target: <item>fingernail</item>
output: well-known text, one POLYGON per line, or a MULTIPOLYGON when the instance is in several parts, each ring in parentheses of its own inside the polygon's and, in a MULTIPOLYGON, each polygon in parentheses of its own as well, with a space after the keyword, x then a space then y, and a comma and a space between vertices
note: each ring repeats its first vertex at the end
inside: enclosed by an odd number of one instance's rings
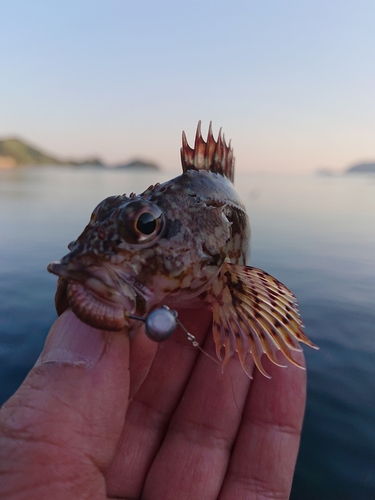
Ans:
POLYGON ((36 363, 38 365, 54 362, 71 364, 76 365, 91 366, 95 365, 102 355, 106 347, 108 339, 105 333, 81 322, 71 310, 67 310, 58 318, 51 328, 49 333, 43 350, 36 363))

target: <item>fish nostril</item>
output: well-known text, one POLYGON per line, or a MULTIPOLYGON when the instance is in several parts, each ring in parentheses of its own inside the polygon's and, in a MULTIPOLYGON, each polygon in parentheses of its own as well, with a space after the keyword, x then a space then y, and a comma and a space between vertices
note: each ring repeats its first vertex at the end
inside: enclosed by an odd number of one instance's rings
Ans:
POLYGON ((104 240, 106 239, 106 232, 103 226, 101 225, 97 227, 97 235, 99 239, 103 241, 104 240))

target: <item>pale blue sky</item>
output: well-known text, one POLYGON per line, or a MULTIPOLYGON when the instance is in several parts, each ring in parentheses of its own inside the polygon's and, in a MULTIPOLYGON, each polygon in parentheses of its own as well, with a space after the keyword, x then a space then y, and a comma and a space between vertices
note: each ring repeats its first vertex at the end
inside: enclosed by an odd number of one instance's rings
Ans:
POLYGON ((232 139, 238 169, 290 172, 308 172, 321 165, 340 169, 357 160, 375 160, 375 0, 256 0, 207 1, 83 0, 2 0, 0 4, 0 136, 17 135, 46 150, 67 157, 100 156, 110 163, 138 156, 153 159, 166 168, 178 168, 181 131, 185 129, 191 142, 198 119, 202 120, 204 133, 212 119, 215 135, 221 125, 227 137, 232 139))

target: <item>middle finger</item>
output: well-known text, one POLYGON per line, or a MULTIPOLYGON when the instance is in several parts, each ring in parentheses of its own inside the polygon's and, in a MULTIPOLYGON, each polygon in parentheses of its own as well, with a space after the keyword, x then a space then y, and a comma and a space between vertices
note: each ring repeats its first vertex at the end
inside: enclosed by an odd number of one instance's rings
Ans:
MULTIPOLYGON (((232 358, 222 373, 221 366, 200 353, 199 357, 177 408, 173 415, 165 438, 148 474, 143 495, 150 500, 164 499, 183 500, 194 498, 209 500, 217 498, 226 473, 232 449, 241 420, 243 408, 251 381, 244 372, 238 359, 232 358)), ((204 348, 215 357, 214 343, 211 335, 208 335, 204 348)))

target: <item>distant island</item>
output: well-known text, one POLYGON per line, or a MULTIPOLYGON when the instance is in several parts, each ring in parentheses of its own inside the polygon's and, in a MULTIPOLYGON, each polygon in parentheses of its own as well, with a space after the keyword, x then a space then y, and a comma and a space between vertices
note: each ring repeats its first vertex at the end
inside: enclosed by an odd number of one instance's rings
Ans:
POLYGON ((91 165, 104 166, 103 162, 97 158, 89 158, 82 161, 66 160, 51 156, 17 138, 10 138, 8 139, 0 140, 0 168, 13 168, 18 166, 35 165, 71 165, 78 166, 91 165))
MULTIPOLYGON (((80 161, 69 159, 68 160, 49 155, 24 141, 18 138, 9 138, 0 140, 0 169, 11 169, 22 166, 45 165, 49 165, 74 166, 78 167, 87 166, 93 166, 109 168, 100 158, 90 158, 80 161)), ((111 168, 130 169, 146 169, 159 170, 158 166, 151 162, 135 159, 130 162, 121 164, 111 168)))
POLYGON ((345 170, 344 174, 375 174, 375 162, 373 163, 367 162, 369 163, 362 163, 356 164, 352 166, 345 170))
POLYGON ((338 176, 345 175, 354 175, 356 174, 360 175, 371 174, 375 174, 375 162, 368 162, 362 163, 355 164, 349 167, 344 170, 338 170, 328 167, 320 167, 315 170, 315 174, 319 176, 326 177, 338 176))
POLYGON ((337 173, 332 169, 328 167, 320 167, 316 169, 316 173, 318 176, 329 177, 335 176, 337 173))
POLYGON ((136 159, 124 164, 116 165, 115 168, 120 169, 143 169, 156 170, 160 170, 160 167, 154 163, 148 161, 144 161, 136 159))

